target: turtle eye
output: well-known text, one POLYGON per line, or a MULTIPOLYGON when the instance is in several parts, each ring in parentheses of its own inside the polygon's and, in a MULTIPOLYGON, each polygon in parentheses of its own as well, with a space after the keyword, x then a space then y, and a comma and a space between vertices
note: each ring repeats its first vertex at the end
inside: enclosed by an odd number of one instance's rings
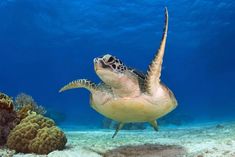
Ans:
POLYGON ((107 62, 113 62, 114 60, 114 58, 112 57, 110 57, 107 62))
POLYGON ((116 69, 116 65, 114 64, 112 65, 111 66, 115 69, 116 69))

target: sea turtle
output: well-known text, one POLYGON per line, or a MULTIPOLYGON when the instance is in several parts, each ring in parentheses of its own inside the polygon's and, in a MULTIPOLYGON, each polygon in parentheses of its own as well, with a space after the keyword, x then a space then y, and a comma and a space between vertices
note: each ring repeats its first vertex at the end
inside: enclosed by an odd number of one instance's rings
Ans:
POLYGON ((98 57, 94 59, 94 68, 96 73, 103 82, 98 85, 86 79, 81 79, 73 81, 61 88, 60 92, 70 89, 77 88, 85 88, 91 92, 90 103, 92 108, 104 116, 116 121, 119 123, 113 136, 114 138, 117 133, 123 126, 125 123, 136 122, 148 122, 157 132, 158 128, 156 120, 157 119, 165 115, 171 111, 177 106, 177 102, 175 97, 171 90, 161 83, 160 79, 162 63, 166 41, 168 28, 168 12, 166 7, 165 12, 165 24, 164 28, 161 42, 160 47, 156 53, 152 62, 149 66, 149 68, 146 75, 132 68, 130 68, 125 65, 117 58, 109 54, 107 54, 102 57, 98 57))

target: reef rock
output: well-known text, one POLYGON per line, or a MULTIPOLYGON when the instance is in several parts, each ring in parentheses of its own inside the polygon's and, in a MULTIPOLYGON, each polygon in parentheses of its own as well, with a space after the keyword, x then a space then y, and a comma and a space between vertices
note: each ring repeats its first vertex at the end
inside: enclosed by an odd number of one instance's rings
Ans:
POLYGON ((20 119, 21 120, 27 117, 29 112, 35 111, 34 110, 34 108, 32 104, 29 104, 24 106, 19 110, 17 111, 17 115, 20 119))
POLYGON ((4 109, 9 111, 13 111, 13 102, 12 98, 11 98, 7 95, 3 93, 0 92, 0 109, 4 109))
POLYGON ((8 147, 17 151, 17 152, 28 153, 47 154, 55 150, 60 150, 64 148, 67 141, 67 139, 64 133, 57 127, 55 125, 54 121, 41 115, 34 112, 28 116, 21 121, 11 132, 8 137, 7 144, 8 147))
POLYGON ((17 115, 15 111, 13 111, 13 102, 11 98, 5 94, 1 93, 0 94, 0 146, 4 145, 6 143, 7 139, 8 136, 11 130, 18 124, 20 120, 17 117, 17 115))

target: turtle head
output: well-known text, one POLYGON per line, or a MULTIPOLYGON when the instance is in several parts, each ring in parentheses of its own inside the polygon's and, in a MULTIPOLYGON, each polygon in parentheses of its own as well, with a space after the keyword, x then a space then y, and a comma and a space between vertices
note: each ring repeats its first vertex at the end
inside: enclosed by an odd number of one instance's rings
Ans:
POLYGON ((94 59, 94 68, 97 74, 103 82, 114 87, 119 85, 121 82, 126 76, 125 77, 125 72, 126 72, 128 68, 121 62, 123 61, 121 61, 115 57, 109 54, 107 54, 101 57, 98 57, 94 59))

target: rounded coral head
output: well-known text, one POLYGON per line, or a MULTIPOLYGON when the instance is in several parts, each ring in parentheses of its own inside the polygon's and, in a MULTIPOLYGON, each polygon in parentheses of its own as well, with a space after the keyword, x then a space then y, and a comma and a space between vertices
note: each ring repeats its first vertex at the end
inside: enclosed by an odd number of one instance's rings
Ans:
POLYGON ((8 148, 12 149, 18 152, 26 153, 47 154, 55 150, 59 150, 64 149, 66 142, 67 144, 67 139, 65 134, 59 128, 55 126, 55 122, 53 120, 43 116, 42 115, 33 113, 29 115, 20 122, 10 133, 7 140, 7 144, 8 148))

